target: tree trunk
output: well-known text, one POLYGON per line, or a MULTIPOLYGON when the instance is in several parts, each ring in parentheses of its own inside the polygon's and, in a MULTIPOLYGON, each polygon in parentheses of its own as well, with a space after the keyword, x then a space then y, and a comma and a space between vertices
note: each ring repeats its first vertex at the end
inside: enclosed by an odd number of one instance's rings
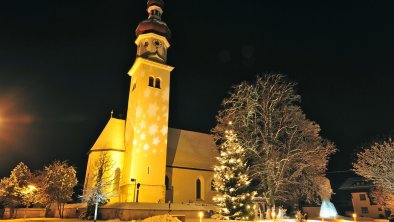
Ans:
POLYGON ((57 205, 58 212, 59 216, 60 219, 61 217, 61 208, 60 204, 62 204, 58 202, 57 205))
POLYGON ((11 209, 10 207, 10 218, 13 219, 11 218, 16 218, 17 211, 16 213, 17 209, 16 207, 12 207, 11 209))
POLYGON ((95 205, 94 219, 94 222, 96 222, 97 218, 98 204, 98 202, 96 202, 95 205))
POLYGON ((61 218, 65 217, 64 216, 64 211, 65 203, 62 203, 61 206, 61 218))
POLYGON ((59 215, 60 218, 63 218, 64 207, 64 203, 58 203, 58 207, 59 215))

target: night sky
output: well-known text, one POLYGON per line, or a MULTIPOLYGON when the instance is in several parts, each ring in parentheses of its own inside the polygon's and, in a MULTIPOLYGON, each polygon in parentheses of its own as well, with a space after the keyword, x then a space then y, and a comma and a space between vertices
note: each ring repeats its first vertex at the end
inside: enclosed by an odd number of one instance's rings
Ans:
MULTIPOLYGON (((270 72, 286 74, 290 80, 298 82, 297 91, 302 97, 302 106, 308 118, 320 124, 323 136, 333 141, 340 151, 334 155, 330 163, 330 171, 344 171, 350 169, 351 155, 356 148, 379 136, 389 134, 394 128, 394 64, 393 60, 394 44, 394 1, 342 1, 299 1, 289 0, 279 1, 167 0, 163 18, 172 30, 173 36, 168 54, 168 64, 176 67, 171 75, 170 116, 170 127, 208 133, 215 124, 215 117, 223 98, 227 96, 231 86, 245 80, 252 82, 256 75, 270 72)), ((67 160, 78 168, 78 178, 84 177, 88 152, 108 120, 112 108, 117 116, 124 116, 127 106, 130 79, 127 73, 135 58, 134 31, 140 21, 147 17, 145 0, 86 0, 82 1, 20 0, 0 4, 0 177, 8 176, 10 171, 21 160, 34 170, 55 159, 67 160)), ((342 173, 331 173, 334 184, 344 182, 342 173)))

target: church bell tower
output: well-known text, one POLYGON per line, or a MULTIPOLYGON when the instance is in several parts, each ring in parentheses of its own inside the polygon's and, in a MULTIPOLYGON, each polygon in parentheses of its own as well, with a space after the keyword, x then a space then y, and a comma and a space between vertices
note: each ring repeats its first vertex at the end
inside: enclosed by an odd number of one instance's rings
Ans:
POLYGON ((123 172, 121 176, 120 199, 121 202, 165 202, 165 182, 166 162, 169 106, 170 74, 174 67, 166 65, 167 57, 167 51, 170 45, 169 41, 171 33, 165 22, 161 20, 165 3, 161 0, 148 0, 147 7, 148 19, 140 22, 135 32, 137 38, 135 41, 137 48, 136 60, 128 73, 131 77, 130 89, 125 130, 125 152, 123 168, 123 172))

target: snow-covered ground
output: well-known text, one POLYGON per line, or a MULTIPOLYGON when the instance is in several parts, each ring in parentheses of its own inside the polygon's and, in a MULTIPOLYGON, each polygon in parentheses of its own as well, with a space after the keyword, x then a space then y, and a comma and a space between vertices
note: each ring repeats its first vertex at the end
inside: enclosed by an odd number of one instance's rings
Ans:
MULTIPOLYGON (((4 220, 0 220, 0 222, 89 222, 89 221, 77 219, 71 219, 49 218, 28 218, 24 219, 22 218, 20 219, 4 220)), ((342 219, 327 219, 323 221, 325 222, 354 222, 351 218, 347 219, 348 218, 344 219, 340 218, 342 219)), ((361 221, 364 222, 388 222, 388 220, 380 220, 368 218, 369 219, 365 218, 362 220, 358 220, 357 222, 361 221)), ((212 219, 202 219, 202 221, 200 222, 241 222, 239 221, 223 221, 212 219)), ((186 218, 186 222, 199 222, 201 221, 197 218, 186 218)), ((295 222, 295 219, 283 219, 281 220, 275 220, 275 222, 295 222)), ((121 222, 120 220, 116 219, 112 220, 99 220, 97 221, 104 222, 121 222)), ((271 220, 258 220, 260 221, 255 221, 258 222, 274 222, 271 220)), ((306 222, 323 222, 320 220, 309 220, 306 222)), ((134 222, 138 222, 136 221, 131 221, 134 222)))

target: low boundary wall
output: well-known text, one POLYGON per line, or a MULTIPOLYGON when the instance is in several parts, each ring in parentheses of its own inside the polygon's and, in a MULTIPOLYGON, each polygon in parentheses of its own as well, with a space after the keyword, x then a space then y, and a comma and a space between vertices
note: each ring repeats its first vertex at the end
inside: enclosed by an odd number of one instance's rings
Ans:
MULTIPOLYGON (((171 207, 167 204, 135 203, 117 203, 99 207, 98 215, 101 220, 119 219, 123 221, 138 220, 142 220, 149 217, 160 215, 168 214, 178 217, 178 219, 184 222, 186 218, 198 218, 198 212, 203 211, 205 217, 209 217, 212 213, 214 209, 212 206, 204 206, 189 204, 171 204, 171 207)), ((56 204, 54 204, 50 209, 40 208, 15 208, 13 218, 34 218, 57 217, 59 216, 57 211, 56 204)), ((64 218, 78 218, 82 213, 86 212, 86 204, 77 203, 79 204, 66 204, 64 211, 64 218)), ((11 215, 11 208, 5 208, 4 211, 3 219, 10 219, 11 215)))

